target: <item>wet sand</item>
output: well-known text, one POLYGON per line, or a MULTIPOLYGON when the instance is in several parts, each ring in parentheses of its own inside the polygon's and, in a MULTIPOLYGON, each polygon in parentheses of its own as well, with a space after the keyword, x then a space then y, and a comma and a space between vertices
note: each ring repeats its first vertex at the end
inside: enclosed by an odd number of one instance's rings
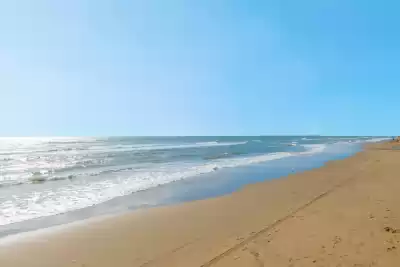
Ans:
POLYGON ((370 145, 363 151, 347 159, 328 162, 324 167, 278 179, 250 185, 237 192, 226 196, 165 207, 142 210, 122 215, 93 220, 64 227, 60 230, 46 231, 0 244, 0 267, 41 266, 99 266, 172 266, 176 267, 205 266, 400 266, 400 150, 394 149, 392 143, 370 145))

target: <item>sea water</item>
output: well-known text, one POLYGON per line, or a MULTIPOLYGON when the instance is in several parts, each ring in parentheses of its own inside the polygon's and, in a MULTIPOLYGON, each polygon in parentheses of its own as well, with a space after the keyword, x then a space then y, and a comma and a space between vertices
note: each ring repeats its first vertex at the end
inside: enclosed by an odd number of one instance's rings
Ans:
POLYGON ((208 174, 221 172, 228 168, 232 169, 255 165, 290 157, 303 157, 320 153, 338 144, 349 146, 366 142, 375 142, 388 139, 384 137, 332 137, 310 136, 250 136, 228 137, 214 136, 216 137, 88 137, 0 138, 0 225, 7 225, 36 218, 60 214, 96 205, 123 196, 154 189, 161 185, 195 178, 199 181, 208 174))

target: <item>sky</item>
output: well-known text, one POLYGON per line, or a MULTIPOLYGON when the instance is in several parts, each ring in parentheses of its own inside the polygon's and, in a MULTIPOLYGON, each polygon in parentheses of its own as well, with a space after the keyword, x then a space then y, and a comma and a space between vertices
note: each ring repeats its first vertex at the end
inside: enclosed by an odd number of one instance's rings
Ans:
POLYGON ((397 1, 331 0, 308 0, 300 1, 274 0, 207 0, 199 1, 169 0, 126 0, 12 1, 0 0, 0 136, 55 136, 158 135, 283 135, 309 134, 332 135, 395 135, 400 133, 398 118, 400 111, 400 38, 398 31, 400 20, 398 13, 400 5, 397 1))

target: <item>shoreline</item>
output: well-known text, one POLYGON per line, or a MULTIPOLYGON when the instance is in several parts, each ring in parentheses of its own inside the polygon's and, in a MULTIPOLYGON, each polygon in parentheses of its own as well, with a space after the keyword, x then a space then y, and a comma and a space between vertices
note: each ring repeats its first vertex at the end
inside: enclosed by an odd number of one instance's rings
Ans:
POLYGON ((299 173, 321 167, 328 162, 346 158, 352 156, 362 150, 362 145, 340 146, 336 148, 314 154, 306 154, 278 159, 256 164, 240 167, 223 169, 213 173, 195 176, 190 179, 184 179, 127 195, 118 197, 96 205, 55 215, 41 217, 20 222, 0 226, 0 243, 2 239, 48 228, 52 228, 75 223, 81 221, 86 221, 100 217, 113 216, 150 208, 175 205, 200 200, 219 197, 230 194, 242 190, 245 186, 270 180, 283 178, 290 174, 299 173))
MULTIPOLYGON (((263 251, 269 244, 255 245, 254 253, 242 249, 260 238, 273 235, 275 228, 292 221, 299 212, 304 212, 323 200, 334 197, 338 192, 351 186, 364 186, 359 180, 361 176, 371 177, 383 171, 379 166, 393 164, 396 154, 392 155, 391 142, 390 143, 368 144, 365 150, 345 159, 330 161, 322 167, 276 179, 249 185, 231 194, 219 197, 167 206, 145 209, 117 216, 112 216, 96 221, 91 221, 71 227, 64 227, 62 231, 36 235, 31 238, 11 243, 0 250, 0 266, 153 266, 253 266, 263 259, 263 253, 256 251, 263 251), (388 150, 373 149, 382 147, 388 150)), ((304 233, 300 228, 291 226, 288 231, 296 229, 294 236, 304 233)), ((303 217, 302 222, 319 216, 311 214, 303 217)), ((287 266, 288 262, 282 263, 277 261, 270 263, 276 266, 287 266)), ((279 240, 291 239, 290 235, 283 233, 279 240)), ((344 208, 333 205, 330 210, 344 208)), ((313 230, 323 227, 317 224, 313 230)), ((344 198, 340 198, 335 200, 341 202, 344 198)), ((291 242, 290 247, 297 246, 291 242)))

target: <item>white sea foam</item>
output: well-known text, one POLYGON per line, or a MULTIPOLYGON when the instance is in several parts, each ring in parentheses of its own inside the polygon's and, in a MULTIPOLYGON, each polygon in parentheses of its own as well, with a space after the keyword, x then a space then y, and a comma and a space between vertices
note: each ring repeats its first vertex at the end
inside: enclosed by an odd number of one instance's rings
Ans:
MULTIPOLYGON (((105 146, 90 146, 90 153, 106 153, 119 152, 140 151, 163 150, 180 149, 209 147, 222 146, 229 146, 242 145, 248 142, 218 142, 214 141, 212 142, 201 142, 189 144, 149 144, 127 145, 105 146)), ((88 152, 86 148, 85 150, 70 150, 66 152, 77 154, 77 153, 84 154, 88 152)))
POLYGON ((30 192, 13 197, 13 200, 2 202, 0 205, 0 225, 4 225, 40 217, 58 214, 98 204, 116 197, 147 189, 164 184, 202 174, 213 172, 218 169, 234 167, 263 162, 290 156, 290 153, 276 153, 250 157, 225 160, 217 160, 206 164, 198 165, 168 165, 158 166, 153 169, 142 171, 137 171, 133 170, 117 175, 101 181, 86 183, 79 182, 73 183, 57 188, 49 188, 46 190, 30 192))
POLYGON ((301 146, 305 147, 308 150, 304 152, 301 152, 301 154, 306 155, 304 154, 310 155, 308 154, 313 154, 323 152, 327 147, 327 145, 325 144, 306 144, 301 146))
POLYGON ((15 195, 8 201, 0 202, 0 225, 4 225, 35 218, 63 213, 101 203, 116 197, 147 189, 164 184, 215 171, 221 169, 248 165, 270 161, 292 156, 318 153, 324 150, 325 145, 305 145, 307 151, 299 153, 280 152, 254 156, 225 159, 219 159, 208 162, 204 164, 171 164, 157 165, 146 170, 127 170, 122 173, 111 173, 107 176, 101 178, 104 180, 88 181, 76 181, 57 187, 48 187, 44 190, 27 192, 23 194, 15 195))
MULTIPOLYGON (((164 150, 180 149, 197 148, 215 147, 222 146, 229 146, 242 145, 247 143, 245 142, 218 142, 215 141, 211 142, 202 142, 191 144, 156 144, 142 145, 142 144, 131 146, 133 145, 118 146, 114 147, 100 148, 101 147, 95 148, 91 148, 91 153, 107 153, 118 152, 141 151, 164 150)), ((79 153, 86 153, 83 151, 79 153)))
MULTIPOLYGON (((325 144, 303 144, 299 141, 297 147, 289 148, 285 144, 282 148, 290 150, 296 150, 303 145, 306 151, 302 152, 280 152, 248 156, 238 156, 227 158, 219 158, 197 161, 185 161, 162 163, 156 163, 146 162, 138 167, 135 162, 118 163, 118 165, 98 164, 97 160, 104 159, 101 155, 96 158, 97 153, 127 150, 135 150, 144 151, 151 150, 243 145, 247 142, 221 142, 214 141, 186 144, 115 144, 107 146, 94 142, 85 147, 75 143, 73 147, 84 147, 85 150, 69 150, 68 145, 60 145, 61 152, 56 152, 43 158, 36 158, 32 161, 28 160, 28 156, 12 155, 12 160, 2 162, 3 170, 7 171, 9 176, 0 176, 0 184, 6 185, 13 183, 25 182, 32 177, 40 182, 44 182, 43 178, 57 181, 34 185, 24 183, 25 190, 19 190, 19 186, 3 188, 4 190, 0 196, 0 225, 4 225, 40 217, 58 214, 98 204, 114 198, 198 175, 214 172, 222 169, 261 163, 293 156, 310 155, 323 152, 329 146, 325 144), (69 167, 73 175, 75 171, 74 167, 82 164, 83 169, 79 169, 79 179, 60 179, 70 176, 69 167), (82 151, 91 152, 89 156, 82 157, 82 151), (58 168, 63 168, 62 177, 57 172, 58 168), (89 161, 94 167, 84 165, 85 161, 89 161), (57 170, 54 175, 48 171, 53 169, 57 170), (26 176, 22 177, 18 174, 22 173, 26 176)), ((30 146, 25 151, 38 149, 34 146, 30 146)), ((76 141, 72 139, 68 139, 72 144, 76 141)), ((40 142, 53 142, 46 139, 40 142)), ((66 140, 52 141, 60 143, 66 140)))
POLYGON ((68 146, 58 146, 58 148, 51 147, 47 151, 43 151, 43 149, 16 149, 12 147, 8 147, 8 149, 0 149, 0 155, 2 155, 6 158, 10 155, 22 157, 38 155, 42 156, 55 155, 61 152, 67 155, 73 155, 86 154, 89 152, 93 154, 95 153, 99 154, 103 153, 144 151, 159 150, 183 149, 192 148, 200 148, 220 146, 229 146, 242 145, 248 142, 198 142, 200 143, 188 144, 149 144, 127 145, 106 146, 96 145, 91 146, 77 147, 72 148, 68 146))

